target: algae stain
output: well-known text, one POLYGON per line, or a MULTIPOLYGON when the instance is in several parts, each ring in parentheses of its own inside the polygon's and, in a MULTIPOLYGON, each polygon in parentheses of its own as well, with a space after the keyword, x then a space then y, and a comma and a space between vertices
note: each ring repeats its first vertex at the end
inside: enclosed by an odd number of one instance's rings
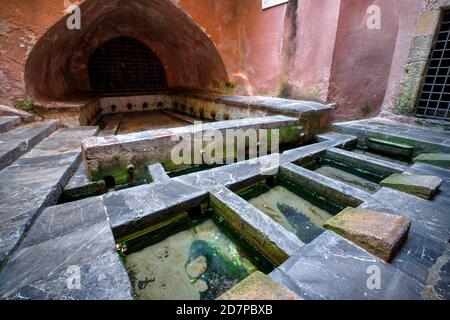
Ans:
POLYGON ((191 229, 178 233, 156 244, 125 257, 125 263, 135 293, 138 299, 161 300, 183 299, 190 300, 207 300, 216 298, 230 289, 236 284, 257 270, 256 268, 220 230, 211 219, 191 229))
POLYGON ((278 186, 263 194, 248 201, 289 231, 297 235, 299 239, 306 243, 311 242, 324 231, 323 225, 328 219, 333 218, 331 214, 298 196, 281 186, 278 186))

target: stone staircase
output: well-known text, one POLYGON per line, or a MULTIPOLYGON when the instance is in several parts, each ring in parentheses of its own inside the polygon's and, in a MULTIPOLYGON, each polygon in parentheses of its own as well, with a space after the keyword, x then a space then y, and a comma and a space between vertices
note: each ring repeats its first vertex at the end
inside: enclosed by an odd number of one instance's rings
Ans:
POLYGON ((21 242, 29 227, 44 208, 56 204, 64 186, 77 167, 81 160, 80 141, 84 138, 97 134, 97 127, 84 127, 65 129, 59 129, 59 120, 51 120, 14 128, 0 135, 0 266, 5 263, 10 254, 21 242))
MULTIPOLYGON (((7 118, 2 126, 7 131, 0 134, 0 171, 12 163, 58 129, 59 125, 59 120, 52 120, 29 124, 24 126, 14 127, 10 121, 14 121, 9 118, 9 122, 7 118)), ((5 120, 5 117, 1 118, 5 120)))
POLYGON ((3 133, 11 130, 15 127, 19 125, 21 122, 20 117, 16 116, 7 116, 3 117, 0 117, 0 133, 3 133))

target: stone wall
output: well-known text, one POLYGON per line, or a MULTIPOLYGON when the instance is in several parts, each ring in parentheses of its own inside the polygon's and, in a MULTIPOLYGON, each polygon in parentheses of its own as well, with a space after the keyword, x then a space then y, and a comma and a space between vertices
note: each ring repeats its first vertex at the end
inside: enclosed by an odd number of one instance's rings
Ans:
POLYGON ((418 51, 427 49, 432 33, 433 11, 449 1, 413 0, 361 0, 357 2, 346 0, 290 0, 288 4, 278 6, 262 11, 260 0, 202 0, 200 5, 198 0, 132 0, 124 2, 81 0, 82 29, 70 31, 66 28, 64 0, 19 1, 13 0, 2 4, 0 15, 0 103, 11 105, 14 99, 26 97, 53 98, 90 91, 87 64, 90 54, 103 42, 115 36, 130 35, 142 41, 158 54, 166 69, 169 86, 202 89, 211 89, 234 94, 276 96, 325 102, 336 102, 335 120, 362 118, 378 114, 383 104, 385 112, 407 113, 418 84, 404 79, 400 95, 400 79, 422 74, 425 55, 420 58, 416 55, 408 56, 412 36, 418 31, 413 43, 418 51), (381 8, 382 30, 370 30, 365 26, 369 15, 366 8, 374 4, 381 8), (417 17, 421 11, 426 11, 420 18, 416 29, 417 17))
POLYGON ((394 58, 389 78, 388 90, 383 105, 382 114, 389 115, 393 114, 410 116, 414 114, 423 79, 427 69, 428 59, 432 49, 436 32, 440 21, 441 9, 450 6, 450 1, 446 0, 427 0, 425 1, 405 1, 401 2, 401 10, 408 14, 402 15, 400 20, 399 31, 394 58))

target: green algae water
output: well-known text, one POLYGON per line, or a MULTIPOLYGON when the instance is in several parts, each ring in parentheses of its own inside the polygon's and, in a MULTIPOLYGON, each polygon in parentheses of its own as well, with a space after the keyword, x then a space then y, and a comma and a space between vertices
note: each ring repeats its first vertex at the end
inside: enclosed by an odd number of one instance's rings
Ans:
POLYGON ((380 190, 382 188, 378 184, 368 180, 347 172, 331 166, 323 165, 314 171, 327 177, 337 180, 367 192, 373 194, 380 190))
POLYGON ((239 282, 258 270, 244 255, 220 230, 211 219, 189 230, 180 232, 142 250, 125 257, 125 263, 136 297, 143 300, 213 300, 230 289, 239 282))
POLYGON ((314 205, 308 201, 298 196, 282 186, 276 186, 265 193, 259 196, 249 200, 250 203, 272 218, 286 229, 297 235, 304 243, 310 243, 324 231, 323 225, 328 220, 333 217, 330 213, 314 205))

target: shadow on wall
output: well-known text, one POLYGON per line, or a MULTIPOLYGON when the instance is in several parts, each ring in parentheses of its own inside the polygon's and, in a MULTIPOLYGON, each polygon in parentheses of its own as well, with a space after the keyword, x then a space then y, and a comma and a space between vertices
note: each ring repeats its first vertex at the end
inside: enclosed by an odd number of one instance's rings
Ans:
POLYGON ((130 0, 126 1, 86 0, 80 5, 81 17, 81 30, 69 30, 66 25, 67 15, 49 29, 35 45, 27 61, 25 69, 25 82, 27 95, 33 98, 44 99, 58 98, 84 92, 90 92, 89 63, 92 54, 102 45, 115 38, 122 37, 129 37, 143 44, 156 55, 163 65, 168 88, 180 87, 195 89, 214 89, 228 81, 228 76, 223 62, 215 46, 191 18, 172 2, 168 0, 130 0))

